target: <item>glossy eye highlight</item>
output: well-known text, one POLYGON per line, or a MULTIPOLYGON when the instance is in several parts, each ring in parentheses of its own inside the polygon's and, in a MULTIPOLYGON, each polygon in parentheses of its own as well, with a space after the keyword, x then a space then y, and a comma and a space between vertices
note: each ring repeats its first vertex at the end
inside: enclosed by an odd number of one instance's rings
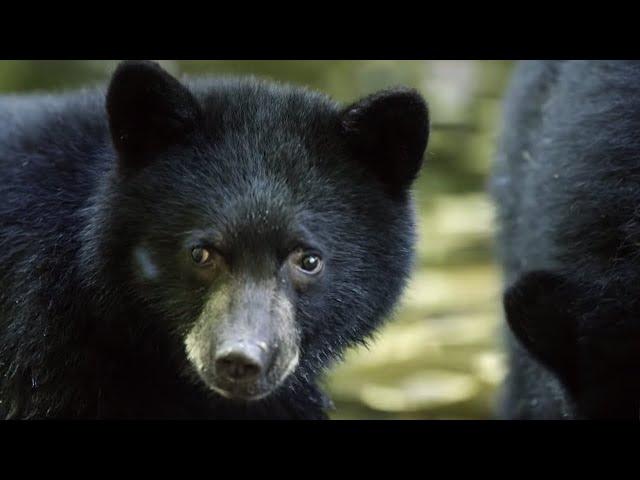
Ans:
POLYGON ((319 256, 313 254, 309 254, 302 257, 299 263, 300 268, 307 273, 311 273, 312 274, 317 272, 321 267, 321 260, 319 256))
POLYGON ((208 249, 201 247, 194 247, 191 251, 191 257, 193 261, 196 265, 203 266, 207 264, 210 260, 212 256, 210 251, 208 249))
POLYGON ((323 263, 322 259, 318 254, 309 252, 297 251, 290 256, 290 261, 296 268, 298 270, 308 275, 315 275, 321 272, 323 268, 323 263))

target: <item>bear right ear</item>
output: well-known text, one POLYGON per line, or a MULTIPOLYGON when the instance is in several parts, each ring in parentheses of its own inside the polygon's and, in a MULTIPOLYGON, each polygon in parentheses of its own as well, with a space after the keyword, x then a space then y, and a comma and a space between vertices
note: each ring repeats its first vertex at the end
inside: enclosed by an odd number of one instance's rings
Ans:
POLYGON ((503 302, 507 321, 512 332, 529 353, 557 374, 567 384, 572 384, 575 378, 575 364, 577 360, 578 339, 576 333, 578 315, 576 311, 577 291, 563 276, 547 271, 533 271, 522 276, 504 293, 503 302))
POLYGON ((201 115, 201 110, 196 100, 187 88, 153 61, 124 61, 116 68, 107 91, 106 104, 112 140, 122 162, 129 165, 140 165, 156 154, 160 153, 170 146, 181 142, 194 130, 201 115))
POLYGON ((418 174, 423 162, 423 158, 429 136, 429 116, 427 104, 418 92, 412 89, 398 88, 376 93, 365 98, 344 109, 341 115, 341 129, 353 156, 380 179, 392 195, 405 191, 411 184, 418 174))

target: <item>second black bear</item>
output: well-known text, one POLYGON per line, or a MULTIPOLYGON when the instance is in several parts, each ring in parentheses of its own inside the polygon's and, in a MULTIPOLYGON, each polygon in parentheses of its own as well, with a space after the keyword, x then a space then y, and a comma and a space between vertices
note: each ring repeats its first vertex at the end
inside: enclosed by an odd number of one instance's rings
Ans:
POLYGON ((504 127, 491 188, 498 207, 499 245, 509 289, 505 295, 505 309, 515 337, 509 339, 510 358, 501 416, 508 418, 638 418, 640 403, 640 310, 637 299, 640 277, 640 61, 535 61, 522 63, 517 67, 506 101, 504 127))
POLYGON ((131 61, 117 67, 106 93, 101 89, 55 96, 0 97, 0 408, 8 418, 325 418, 329 402, 316 385, 319 375, 350 346, 366 340, 390 313, 407 280, 413 258, 414 218, 410 188, 421 167, 429 131, 428 107, 416 91, 405 89, 382 91, 346 107, 304 89, 250 80, 198 80, 179 82, 154 63, 131 61))

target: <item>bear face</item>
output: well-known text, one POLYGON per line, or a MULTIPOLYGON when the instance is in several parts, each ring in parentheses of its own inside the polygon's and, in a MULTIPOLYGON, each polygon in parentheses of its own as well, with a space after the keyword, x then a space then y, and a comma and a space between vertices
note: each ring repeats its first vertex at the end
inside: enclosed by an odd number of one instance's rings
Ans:
POLYGON ((571 280, 563 275, 548 271, 533 271, 522 276, 505 292, 504 303, 507 321, 511 330, 519 341, 534 358, 556 375, 566 389, 575 409, 577 418, 637 418, 640 411, 640 319, 640 307, 627 287, 611 284, 605 288, 571 280), (625 291, 630 295, 625 298, 625 291))
POLYGON ((378 93, 345 108, 322 96, 308 91, 249 80, 202 81, 183 84, 151 62, 123 62, 113 75, 106 101, 110 133, 117 155, 116 166, 106 178, 88 229, 96 235, 82 247, 81 256, 89 278, 103 278, 118 285, 137 310, 136 316, 165 332, 185 358, 188 374, 225 398, 241 401, 263 399, 292 377, 314 377, 348 346, 365 340, 392 309, 409 274, 414 244, 413 212, 408 191, 421 166, 429 131, 427 106, 415 91, 399 89, 378 93))

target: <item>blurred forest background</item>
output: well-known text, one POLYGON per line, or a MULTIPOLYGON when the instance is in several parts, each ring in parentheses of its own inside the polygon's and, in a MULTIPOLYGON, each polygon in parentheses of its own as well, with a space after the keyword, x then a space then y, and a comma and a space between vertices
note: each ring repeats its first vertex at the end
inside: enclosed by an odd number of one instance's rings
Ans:
MULTIPOLYGON (((318 89, 341 101, 348 102, 387 86, 405 85, 417 88, 430 103, 432 127, 426 165, 415 189, 419 218, 418 259, 412 281, 396 314, 369 347, 352 350, 324 381, 336 405, 332 418, 417 419, 478 419, 491 417, 496 390, 505 373, 500 344, 500 275, 492 256, 493 211, 486 194, 486 182, 499 126, 502 95, 513 63, 504 61, 160 61, 173 74, 255 75, 318 89)), ((114 68, 116 61, 0 61, 0 94, 41 90, 58 91, 103 82, 114 68)))

